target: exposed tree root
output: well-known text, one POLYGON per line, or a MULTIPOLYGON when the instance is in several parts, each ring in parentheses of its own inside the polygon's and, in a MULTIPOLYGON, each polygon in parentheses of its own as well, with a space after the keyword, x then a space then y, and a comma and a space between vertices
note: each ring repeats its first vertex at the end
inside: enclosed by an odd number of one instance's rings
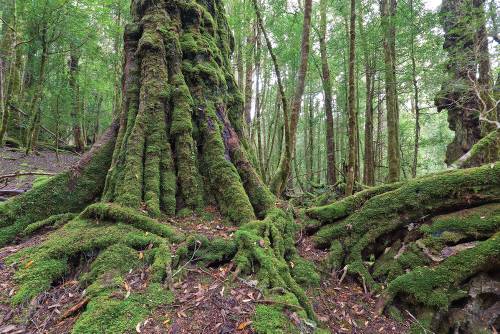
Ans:
MULTIPOLYGON (((310 209, 306 213, 312 218, 319 219, 315 226, 322 226, 313 238, 318 246, 330 248, 328 263, 334 269, 339 270, 345 267, 349 273, 358 276, 370 291, 383 291, 379 307, 382 312, 390 303, 411 308, 428 328, 436 329, 439 318, 425 318, 428 314, 445 316, 448 308, 456 301, 467 297, 467 282, 479 274, 499 269, 500 247, 499 231, 500 215, 500 163, 470 169, 451 171, 401 183, 367 190, 328 206, 310 209), (437 215, 450 212, 457 212, 442 216, 437 215)), ((485 329, 489 323, 481 323, 485 329)))

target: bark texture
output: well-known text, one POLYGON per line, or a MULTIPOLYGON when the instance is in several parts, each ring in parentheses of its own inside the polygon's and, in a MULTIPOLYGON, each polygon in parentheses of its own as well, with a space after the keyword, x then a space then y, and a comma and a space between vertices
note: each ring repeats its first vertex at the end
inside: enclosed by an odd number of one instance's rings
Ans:
POLYGON ((448 54, 447 71, 448 78, 437 97, 435 103, 439 111, 447 110, 449 126, 455 133, 454 141, 447 146, 446 163, 450 165, 470 150, 482 137, 480 118, 480 114, 485 112, 479 97, 484 96, 480 82, 489 84, 489 60, 487 50, 484 49, 484 33, 480 34, 484 26, 483 1, 469 0, 444 0, 441 10, 442 16, 442 25, 445 32, 445 41, 443 47, 448 54), (479 82, 476 82, 477 70, 479 66, 479 82))
POLYGON ((401 159, 399 133, 399 110, 397 90, 396 67, 396 51, 395 47, 396 37, 395 18, 397 6, 397 0, 381 0, 381 7, 380 5, 384 32, 384 43, 385 81, 387 117, 388 153, 388 165, 389 169, 388 182, 397 182, 400 178, 400 171, 401 159))
POLYGON ((337 181, 337 175, 335 153, 334 123, 333 118, 333 107, 332 88, 328 61, 326 37, 327 26, 326 13, 327 4, 325 0, 321 0, 320 5, 320 51, 321 61, 322 79, 324 95, 324 104, 326 119, 326 136, 327 162, 327 183, 330 185, 334 185, 337 181))

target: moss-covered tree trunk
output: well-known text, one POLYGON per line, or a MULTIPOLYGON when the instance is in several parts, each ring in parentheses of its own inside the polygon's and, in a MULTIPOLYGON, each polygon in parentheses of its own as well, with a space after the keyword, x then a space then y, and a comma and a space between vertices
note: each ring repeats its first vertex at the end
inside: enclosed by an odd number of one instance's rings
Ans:
POLYGON ((484 66, 490 61, 485 61, 488 56, 481 53, 485 51, 480 45, 483 41, 477 41, 484 23, 483 12, 483 1, 463 0, 444 0, 441 8, 442 18, 442 24, 445 34, 444 48, 448 54, 447 73, 448 77, 435 101, 438 111, 447 110, 449 126, 455 133, 454 141, 447 146, 446 162, 449 166, 470 150, 482 137, 480 119, 480 113, 484 113, 478 95, 483 93, 476 90, 476 85, 484 86, 476 81, 477 76, 488 82, 490 74, 484 72, 484 66))
MULTIPOLYGON (((256 273, 260 285, 270 298, 281 298, 304 309, 299 315, 314 320, 314 313, 297 281, 303 271, 315 273, 296 253, 293 238, 296 228, 289 214, 275 207, 275 198, 260 179, 247 153, 243 132, 243 99, 234 79, 229 58, 233 48, 232 37, 225 16, 223 3, 219 0, 158 1, 134 0, 131 7, 133 22, 126 26, 124 38, 123 99, 121 113, 112 126, 74 168, 39 185, 29 192, 0 205, 0 247, 45 226, 60 227, 43 243, 27 250, 11 261, 32 261, 32 265, 21 266, 17 276, 20 287, 13 302, 24 302, 44 291, 67 274, 76 259, 88 254, 96 254, 89 271, 79 278, 86 286, 90 301, 73 329, 74 333, 102 333, 104 329, 114 332, 130 332, 155 304, 147 296, 155 294, 154 301, 165 300, 166 287, 160 284, 171 282, 172 268, 199 247, 197 257, 206 264, 233 260, 235 273, 256 273), (216 205, 223 216, 240 228, 230 240, 208 240, 202 237, 185 236, 161 221, 164 216, 182 215, 201 209, 210 204, 216 205), (137 264, 136 251, 144 252, 144 261, 150 266, 151 284, 144 294, 135 295, 126 300, 117 300, 113 292, 123 281, 123 275, 137 264), (170 248, 171 242, 181 246, 170 248)), ((282 326, 291 326, 283 317, 282 326)))

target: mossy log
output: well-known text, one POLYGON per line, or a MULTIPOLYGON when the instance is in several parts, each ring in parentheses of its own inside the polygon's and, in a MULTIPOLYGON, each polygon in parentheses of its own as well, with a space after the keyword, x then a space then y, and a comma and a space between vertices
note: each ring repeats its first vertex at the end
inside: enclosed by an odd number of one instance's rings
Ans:
MULTIPOLYGON (((255 171, 242 131, 243 100, 233 76, 230 59, 233 43, 221 0, 201 1, 133 0, 131 8, 133 22, 127 25, 124 33, 123 107, 118 119, 99 142, 72 170, 52 178, 25 194, 0 205, 0 247, 50 225, 54 230, 40 245, 25 249, 9 258, 9 262, 18 266, 16 277, 19 287, 12 299, 14 303, 24 303, 60 281, 86 259, 89 269, 79 276, 89 300, 73 328, 73 333, 129 332, 156 307, 173 302, 169 288, 172 278, 172 269, 190 259, 195 251, 200 264, 217 264, 234 261, 235 273, 256 273, 266 297, 296 305, 302 318, 314 320, 314 313, 299 283, 317 283, 318 278, 310 264, 298 256, 293 240, 297 229, 291 214, 275 207, 276 200, 255 171), (230 240, 214 239, 193 235, 183 235, 174 228, 162 222, 165 216, 183 215, 201 210, 208 205, 215 205, 227 220, 241 229, 230 240), (130 294, 123 290, 125 277, 131 270, 147 267, 150 283, 145 291, 130 294)), ((254 322, 258 332, 290 332, 290 322, 278 304, 261 306, 254 322), (280 314, 270 330, 265 320, 275 313, 280 314)))
MULTIPOLYGON (((335 203, 322 207, 312 208, 306 211, 310 218, 319 219, 313 226, 319 228, 313 237, 318 247, 329 248, 328 265, 337 270, 343 269, 356 276, 370 291, 382 293, 379 307, 382 312, 389 304, 408 307, 420 317, 424 325, 431 329, 447 332, 440 321, 448 316, 447 310, 456 302, 467 298, 468 283, 479 274, 498 272, 500 255, 500 161, 481 167, 450 171, 364 191, 335 203)), ((466 318, 462 324, 453 323, 449 326, 467 329, 466 318)), ((485 321, 475 325, 486 329, 492 324, 485 321)), ((496 321, 498 316, 487 321, 496 321)))
POLYGON ((473 146, 471 150, 461 157, 450 166, 452 168, 468 168, 488 163, 497 162, 500 158, 500 129, 495 129, 479 141, 473 146))

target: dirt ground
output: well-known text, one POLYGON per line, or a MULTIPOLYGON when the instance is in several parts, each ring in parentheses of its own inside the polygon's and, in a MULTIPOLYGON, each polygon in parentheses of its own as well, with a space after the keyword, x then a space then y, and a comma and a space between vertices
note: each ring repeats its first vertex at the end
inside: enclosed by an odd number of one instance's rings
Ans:
MULTIPOLYGON (((12 148, 4 147, 0 149, 0 175, 30 172, 40 172, 57 173, 67 169, 73 165, 80 158, 77 155, 64 152, 59 152, 59 161, 54 151, 41 151, 37 154, 27 155, 22 151, 12 148)), ((27 190, 31 188, 33 182, 38 176, 20 176, 15 178, 10 178, 0 182, 0 189, 19 190, 27 190)))

